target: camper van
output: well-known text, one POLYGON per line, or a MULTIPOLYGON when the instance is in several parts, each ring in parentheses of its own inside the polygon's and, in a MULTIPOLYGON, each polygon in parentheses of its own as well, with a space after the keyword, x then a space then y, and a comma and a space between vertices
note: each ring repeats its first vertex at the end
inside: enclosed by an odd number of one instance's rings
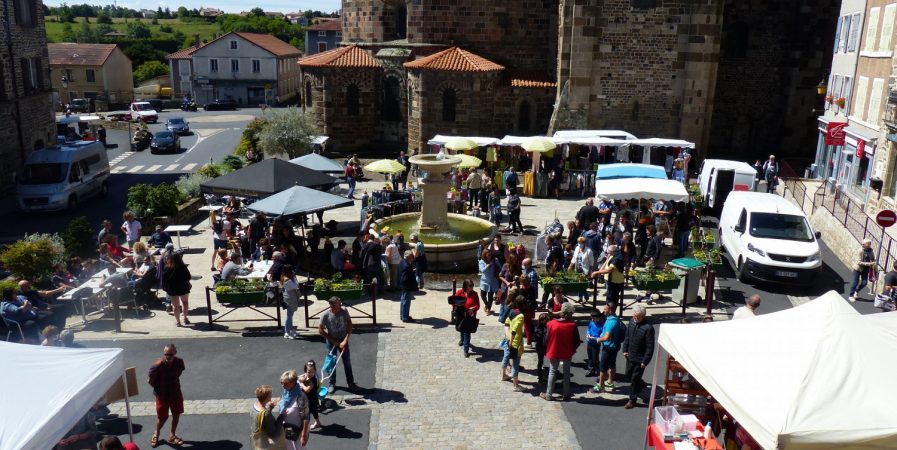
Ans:
POLYGON ((728 195, 719 220, 719 243, 728 253, 739 280, 743 282, 749 280, 784 282, 792 284, 810 284, 815 280, 822 267, 818 241, 820 233, 814 232, 802 210, 782 197, 773 194, 735 191, 728 195))
POLYGON ((754 191, 757 171, 750 165, 744 162, 718 159, 705 159, 702 165, 699 176, 699 188, 707 208, 712 209, 718 216, 730 192, 737 191, 754 191))
POLYGON ((55 147, 34 151, 28 155, 21 176, 17 178, 16 193, 17 206, 24 211, 48 211, 68 209, 75 210, 79 203, 95 195, 105 196, 108 192, 108 180, 110 169, 106 150, 99 141, 74 141, 55 147))

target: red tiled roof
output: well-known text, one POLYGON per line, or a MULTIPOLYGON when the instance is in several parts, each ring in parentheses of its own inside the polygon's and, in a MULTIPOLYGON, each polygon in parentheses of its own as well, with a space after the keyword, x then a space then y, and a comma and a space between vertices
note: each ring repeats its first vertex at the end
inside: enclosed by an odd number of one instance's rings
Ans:
POLYGON ((511 87, 546 88, 557 87, 557 83, 551 79, 551 76, 547 72, 537 71, 514 70, 509 74, 510 78, 511 87))
POLYGON ((240 32, 235 32, 235 34, 249 41, 267 51, 277 56, 286 56, 301 55, 302 51, 270 34, 264 34, 240 32))
POLYGON ((303 67, 338 68, 381 68, 380 63, 363 50, 355 45, 341 47, 299 59, 298 64, 303 67))
POLYGON ((319 22, 318 24, 308 26, 304 29, 311 31, 341 31, 341 20, 337 19, 319 22))
POLYGON ((167 59, 176 59, 174 60, 183 59, 191 59, 193 53, 205 44, 201 44, 191 46, 177 51, 166 56, 167 59))
POLYGON ((49 65, 56 65, 95 66, 102 66, 117 46, 116 44, 98 44, 76 43, 49 43, 48 47, 49 65))
POLYGON ((434 70, 464 72, 488 72, 504 70, 504 67, 479 56, 457 47, 453 47, 448 49, 410 62, 404 63, 404 67, 411 69, 434 70))

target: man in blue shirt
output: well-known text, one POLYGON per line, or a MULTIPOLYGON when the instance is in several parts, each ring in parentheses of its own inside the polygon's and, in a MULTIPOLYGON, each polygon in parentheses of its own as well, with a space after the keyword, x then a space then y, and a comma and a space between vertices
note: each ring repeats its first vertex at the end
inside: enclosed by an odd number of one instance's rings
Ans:
POLYGON ((625 336, 625 328, 619 318, 614 314, 617 306, 615 302, 607 302, 604 307, 604 311, 605 319, 601 334, 597 341, 601 346, 599 361, 599 377, 598 382, 592 391, 598 393, 606 389, 610 391, 615 389, 614 379, 615 371, 615 364, 620 346, 625 336))
MULTIPOLYGON (((33 339, 38 339, 40 335, 40 328, 53 323, 49 320, 53 314, 44 302, 41 307, 32 303, 25 297, 17 294, 12 288, 3 289, 3 298, 0 304, 0 313, 5 319, 17 322, 22 328, 23 334, 22 339, 27 341, 29 336, 33 339)), ((17 329, 13 326, 13 330, 17 329)))
POLYGON ((599 357, 601 348, 601 344, 598 340, 602 335, 605 318, 601 312, 593 311, 591 314, 591 320, 589 323, 587 331, 587 349, 588 361, 587 359, 588 370, 587 377, 596 375, 599 367, 599 357))
POLYGON ((154 248, 160 251, 165 248, 166 245, 172 242, 171 236, 166 232, 162 229, 161 225, 156 225, 154 234, 150 238, 150 242, 154 248))
POLYGON ((64 327, 66 318, 70 315, 72 307, 72 303, 66 304, 50 304, 44 299, 48 297, 55 297, 66 291, 68 287, 64 285, 56 289, 39 291, 34 289, 28 280, 22 280, 18 282, 19 290, 17 295, 25 298, 40 311, 45 311, 39 314, 47 317, 45 320, 50 324, 56 325, 61 331, 64 327))

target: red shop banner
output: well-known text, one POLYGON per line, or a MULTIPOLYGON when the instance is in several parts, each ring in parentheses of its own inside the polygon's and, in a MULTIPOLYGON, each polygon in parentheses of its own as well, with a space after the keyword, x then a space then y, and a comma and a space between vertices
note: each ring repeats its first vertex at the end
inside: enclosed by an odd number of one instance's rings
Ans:
POLYGON ((846 133, 845 129, 849 123, 843 122, 830 122, 827 124, 826 137, 826 145, 844 146, 845 140, 846 133))
POLYGON ((862 139, 858 139, 858 143, 855 156, 860 159, 865 157, 865 147, 866 143, 862 139))

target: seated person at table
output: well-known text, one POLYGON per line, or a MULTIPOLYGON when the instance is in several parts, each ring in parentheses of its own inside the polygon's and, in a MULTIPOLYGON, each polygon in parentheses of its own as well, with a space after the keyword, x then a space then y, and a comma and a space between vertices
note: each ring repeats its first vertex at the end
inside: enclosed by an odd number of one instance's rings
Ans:
POLYGON ((297 253, 293 246, 285 243, 281 245, 280 250, 282 257, 282 261, 284 265, 298 266, 299 258, 297 253))
POLYGON ((50 305, 42 301, 36 303, 31 301, 25 295, 17 295, 15 290, 11 288, 7 288, 3 290, 2 304, 0 302, 0 314, 3 314, 4 318, 13 320, 19 323, 27 335, 36 338, 40 329, 47 325, 54 325, 60 328, 64 325, 65 318, 60 314, 55 314, 50 305), (30 330, 26 329, 26 325, 29 327, 35 327, 30 330))
POLYGON ((54 266, 54 272, 51 281, 55 288, 65 287, 70 289, 75 287, 79 284, 75 276, 74 276, 69 272, 64 263, 59 263, 54 266))
MULTIPOLYGON (((130 268, 127 272, 123 272, 116 271, 101 281, 99 285, 100 288, 104 288, 108 286, 119 289, 131 287, 135 284, 132 278, 134 272, 134 268, 130 261, 127 259, 122 268, 130 268)), ((142 264, 144 260, 140 259, 140 263, 142 264)))
POLYGON ((228 249, 217 249, 216 254, 214 268, 216 270, 221 271, 229 260, 228 253, 228 249))
POLYGON ((142 298, 150 301, 156 298, 150 291, 158 285, 159 279, 158 268, 153 257, 151 256, 144 259, 143 264, 136 269, 135 274, 136 278, 134 285, 135 292, 139 299, 142 298))
POLYGON ((226 213, 226 221, 230 223, 230 227, 226 230, 228 235, 228 239, 238 239, 240 236, 240 232, 243 231, 243 225, 237 219, 233 213, 226 213))
POLYGON ((233 254, 230 259, 230 260, 224 267, 221 272, 221 280, 232 280, 241 275, 247 275, 252 272, 253 265, 251 262, 247 268, 242 267, 242 257, 238 254, 233 254))
POLYGON ((106 269, 113 270, 120 265, 119 262, 119 258, 116 258, 111 254, 108 243, 101 243, 98 248, 98 264, 100 269, 106 269))
POLYGON ((145 258, 150 255, 149 250, 146 244, 142 242, 138 241, 133 245, 132 250, 132 257, 142 256, 145 260, 145 258))
POLYGON ((277 251, 272 253, 272 264, 267 273, 265 277, 267 281, 280 282, 282 272, 285 265, 283 261, 283 257, 281 252, 277 251))
POLYGON ((163 231, 162 225, 156 225, 154 234, 151 236, 149 241, 153 248, 158 249, 163 249, 168 243, 172 243, 172 238, 167 232, 163 231))
POLYGON ((267 238, 260 239, 257 247, 255 251, 252 256, 252 259, 257 261, 272 260, 273 248, 267 238))
POLYGON ((83 262, 81 258, 77 256, 74 256, 68 261, 67 266, 67 270, 76 280, 80 278, 81 271, 83 270, 83 262))
POLYGON ((121 259, 127 256, 128 250, 120 245, 118 239, 116 235, 108 235, 106 240, 109 250, 111 256, 117 259, 121 259))
POLYGON ((79 282, 83 282, 89 279, 98 272, 100 271, 99 264, 96 259, 89 258, 81 262, 81 269, 78 274, 78 278, 79 282))
POLYGON ((223 209, 223 213, 227 215, 237 213, 241 208, 241 203, 239 199, 235 196, 230 196, 227 205, 223 209))

